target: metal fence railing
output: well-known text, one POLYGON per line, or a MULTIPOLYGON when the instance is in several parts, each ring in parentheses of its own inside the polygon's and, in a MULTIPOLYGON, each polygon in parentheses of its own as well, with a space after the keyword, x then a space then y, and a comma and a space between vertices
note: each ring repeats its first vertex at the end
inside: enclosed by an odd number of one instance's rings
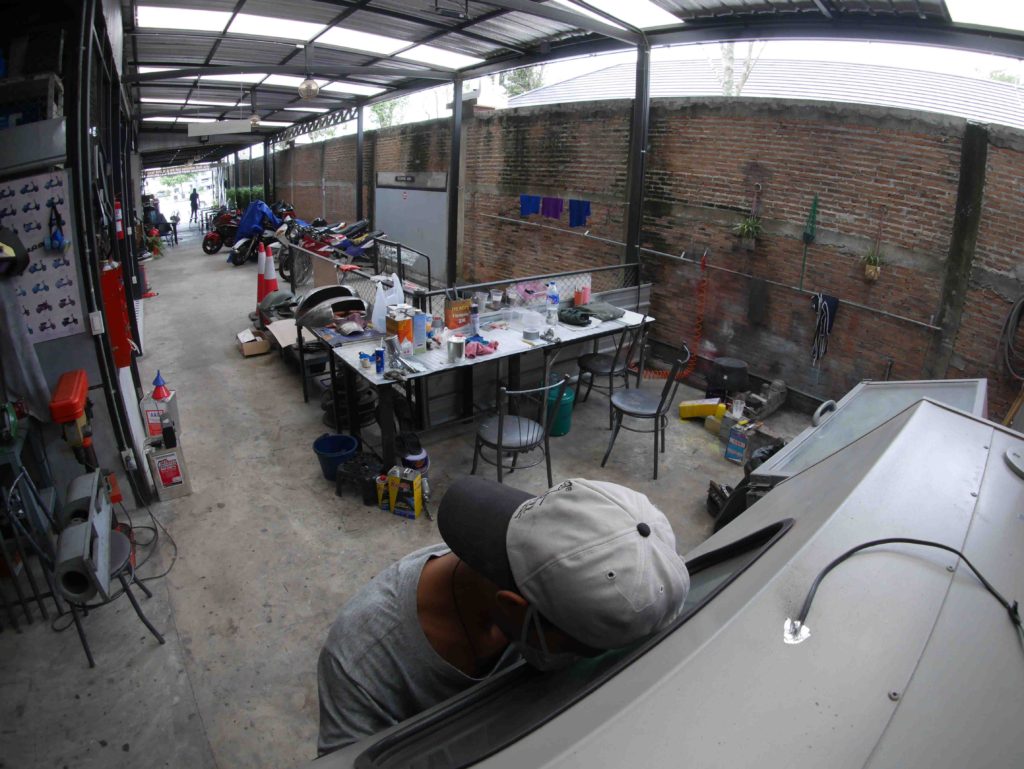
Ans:
POLYGON ((444 287, 434 284, 431 260, 429 256, 398 242, 392 241, 385 238, 376 238, 376 268, 378 273, 389 275, 396 272, 403 283, 411 282, 421 286, 428 290, 444 287))
POLYGON ((601 294, 627 288, 636 290, 638 307, 640 302, 641 275, 638 263, 624 264, 523 277, 416 292, 413 297, 413 303, 420 309, 431 313, 442 312, 447 298, 471 298, 479 294, 489 294, 493 290, 507 294, 511 303, 520 306, 542 305, 546 300, 546 285, 552 281, 557 282, 561 303, 571 300, 576 290, 589 287, 592 295, 601 294))

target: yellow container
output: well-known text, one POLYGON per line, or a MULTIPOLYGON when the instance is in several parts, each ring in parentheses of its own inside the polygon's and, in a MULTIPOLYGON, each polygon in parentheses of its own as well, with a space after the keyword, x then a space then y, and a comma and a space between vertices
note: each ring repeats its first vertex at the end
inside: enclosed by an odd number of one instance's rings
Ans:
POLYGON ((719 415, 725 411, 725 405, 720 403, 719 399, 701 399, 703 400, 684 401, 679 404, 679 419, 704 418, 708 416, 719 415))

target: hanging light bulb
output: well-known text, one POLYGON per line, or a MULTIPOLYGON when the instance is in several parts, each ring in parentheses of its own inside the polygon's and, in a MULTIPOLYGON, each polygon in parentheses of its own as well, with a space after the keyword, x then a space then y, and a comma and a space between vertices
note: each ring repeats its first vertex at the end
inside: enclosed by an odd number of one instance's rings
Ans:
POLYGON ((306 77, 298 86, 298 92, 300 99, 305 100, 313 99, 317 97, 320 89, 318 83, 310 77, 312 65, 312 59, 314 52, 311 44, 306 46, 304 51, 305 57, 305 63, 306 77))
POLYGON ((316 81, 310 78, 306 78, 299 85, 297 90, 300 98, 304 100, 314 99, 318 96, 320 88, 316 81))

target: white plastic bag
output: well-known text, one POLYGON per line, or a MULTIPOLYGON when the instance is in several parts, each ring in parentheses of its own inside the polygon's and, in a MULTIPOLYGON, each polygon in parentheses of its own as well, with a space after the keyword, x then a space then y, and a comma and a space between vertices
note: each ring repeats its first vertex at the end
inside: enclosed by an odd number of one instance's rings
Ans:
POLYGON ((374 329, 383 332, 386 324, 387 300, 384 288, 380 282, 378 282, 372 311, 371 322, 374 329))
POLYGON ((401 282, 397 273, 393 273, 391 277, 392 283, 392 287, 389 289, 387 302, 389 305, 398 304, 404 304, 405 300, 404 293, 401 282))

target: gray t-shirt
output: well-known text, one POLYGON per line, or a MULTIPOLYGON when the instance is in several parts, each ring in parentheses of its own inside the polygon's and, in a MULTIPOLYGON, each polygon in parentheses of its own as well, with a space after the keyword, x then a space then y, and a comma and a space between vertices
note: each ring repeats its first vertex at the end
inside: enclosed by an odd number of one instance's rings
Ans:
MULTIPOLYGON (((318 661, 318 679, 320 710, 318 753, 328 753, 402 721, 464 690, 480 680, 468 676, 444 660, 431 646, 420 625, 417 610, 417 588, 423 566, 431 558, 446 555, 451 550, 443 545, 434 545, 411 553, 381 572, 351 598, 332 625, 318 661)), ((497 667, 502 667, 511 655, 505 654, 497 667)))

